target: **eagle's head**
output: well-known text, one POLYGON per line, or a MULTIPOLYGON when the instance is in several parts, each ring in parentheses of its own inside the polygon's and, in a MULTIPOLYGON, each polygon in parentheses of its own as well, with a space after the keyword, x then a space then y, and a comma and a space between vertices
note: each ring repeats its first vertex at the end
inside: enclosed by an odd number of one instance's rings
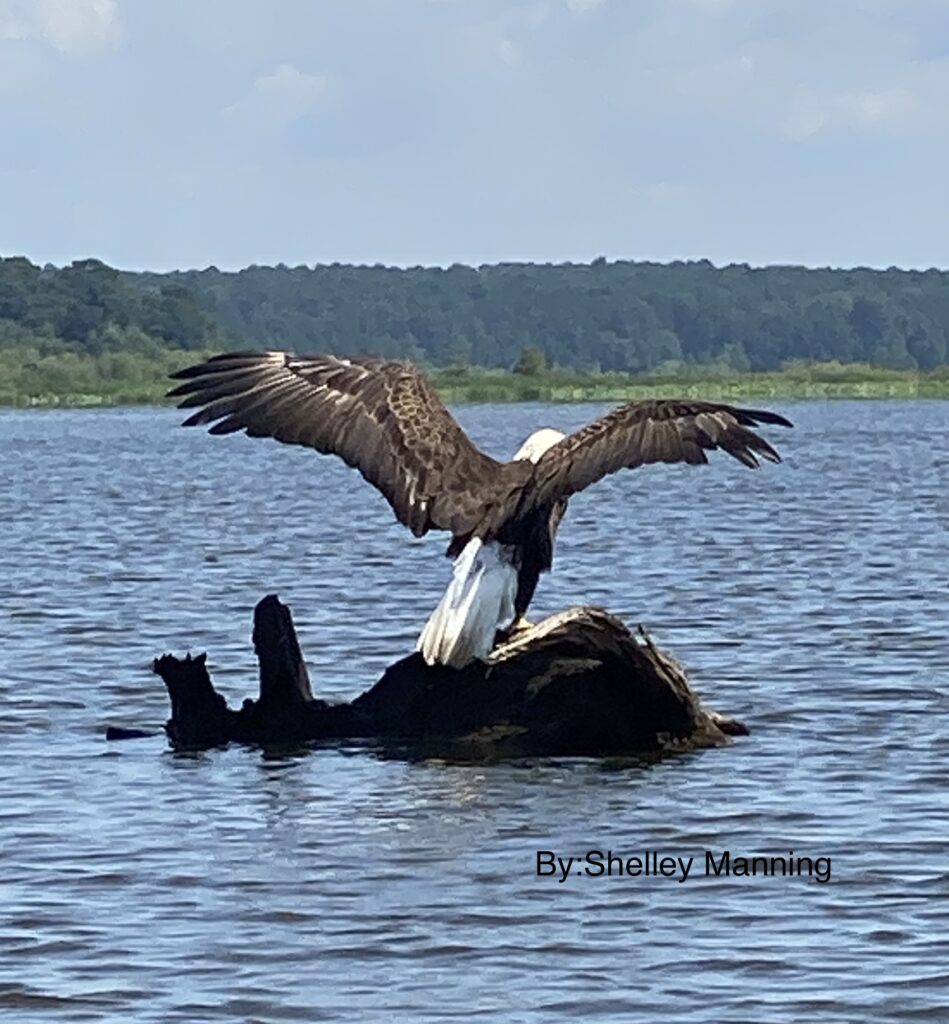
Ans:
POLYGON ((543 428, 531 434, 514 455, 514 461, 528 460, 536 464, 546 451, 563 439, 565 435, 556 429, 550 428, 543 428))

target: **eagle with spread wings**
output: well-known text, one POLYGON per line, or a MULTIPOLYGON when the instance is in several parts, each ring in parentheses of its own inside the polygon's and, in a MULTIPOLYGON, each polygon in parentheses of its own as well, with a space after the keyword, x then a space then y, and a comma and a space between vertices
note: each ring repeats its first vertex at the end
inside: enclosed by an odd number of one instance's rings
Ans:
POLYGON ((168 393, 184 408, 196 408, 183 425, 210 425, 210 434, 246 433, 339 456, 383 494, 399 520, 418 537, 434 529, 452 534, 447 554, 455 559, 453 579, 418 640, 425 661, 459 667, 490 652, 498 633, 521 625, 541 573, 551 568, 555 536, 570 496, 614 472, 653 463, 705 464, 708 452, 719 448, 750 468, 781 460, 775 449, 752 429, 761 424, 791 426, 779 413, 693 400, 648 400, 625 403, 568 436, 547 427, 532 434, 510 462, 498 461, 480 450, 463 431, 423 374, 410 363, 365 357, 297 356, 284 352, 236 352, 216 356, 172 375, 183 382, 168 393))

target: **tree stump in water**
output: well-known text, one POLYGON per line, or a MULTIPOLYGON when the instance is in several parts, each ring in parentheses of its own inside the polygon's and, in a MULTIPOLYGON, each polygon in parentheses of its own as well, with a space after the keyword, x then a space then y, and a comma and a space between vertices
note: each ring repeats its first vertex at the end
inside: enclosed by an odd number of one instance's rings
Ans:
POLYGON ((496 648, 485 662, 477 661, 461 670, 428 666, 417 652, 392 665, 375 685, 352 702, 333 704, 313 697, 289 610, 271 594, 255 608, 253 640, 260 668, 260 694, 235 712, 213 688, 203 655, 181 659, 165 654, 152 667, 167 685, 173 711, 165 730, 176 749, 201 749, 233 741, 267 745, 298 744, 311 741, 365 740, 398 754, 477 760, 530 756, 617 756, 656 757, 668 752, 720 745, 748 730, 734 720, 703 708, 677 662, 657 649, 643 632, 635 637, 622 622, 599 608, 572 608, 522 632, 496 648))

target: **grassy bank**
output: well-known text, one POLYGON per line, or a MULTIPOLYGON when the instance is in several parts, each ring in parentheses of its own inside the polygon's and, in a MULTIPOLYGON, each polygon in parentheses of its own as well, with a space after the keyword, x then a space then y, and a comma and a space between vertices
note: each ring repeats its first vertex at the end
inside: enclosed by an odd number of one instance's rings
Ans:
MULTIPOLYGON (((683 397, 716 400, 875 398, 949 398, 949 365, 926 374, 857 364, 790 365, 777 372, 737 374, 715 367, 681 368, 672 373, 587 375, 554 370, 531 376, 478 368, 432 369, 429 373, 445 400, 451 403, 541 401, 625 401, 638 399, 683 397)), ((0 352, 0 405, 27 407, 151 404, 163 403, 170 373, 204 357, 203 353, 167 350, 150 357, 112 353, 96 357, 71 353, 50 354, 0 352)))
POLYGON ((23 346, 0 349, 0 406, 31 407, 63 406, 68 407, 155 404, 162 402, 170 384, 169 374, 204 358, 207 353, 177 349, 162 349, 152 353, 114 352, 95 355, 73 351, 45 351, 41 348, 23 346))
POLYGON ((731 374, 702 369, 671 375, 564 375, 552 373, 534 377, 524 377, 509 373, 469 371, 462 376, 445 371, 433 375, 443 397, 450 402, 555 401, 626 401, 649 398, 700 398, 725 401, 755 399, 914 398, 949 398, 949 367, 926 374, 910 371, 889 370, 860 365, 819 364, 808 366, 794 366, 770 373, 731 374))

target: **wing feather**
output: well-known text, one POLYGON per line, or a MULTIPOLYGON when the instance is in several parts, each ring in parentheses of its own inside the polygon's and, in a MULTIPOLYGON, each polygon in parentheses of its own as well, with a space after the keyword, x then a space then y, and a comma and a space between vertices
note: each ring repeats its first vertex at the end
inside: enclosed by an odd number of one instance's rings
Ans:
POLYGON ((791 423, 779 414, 714 403, 670 400, 654 400, 628 403, 585 426, 550 448, 538 462, 530 502, 535 507, 574 494, 607 475, 622 470, 656 462, 706 464, 708 450, 721 449, 750 468, 757 468, 760 458, 773 462, 781 462, 778 452, 763 438, 750 429, 760 424, 774 424, 790 427, 791 423))
POLYGON ((245 431, 249 436, 266 437, 336 455, 355 468, 386 497, 399 520, 419 536, 431 529, 447 529, 460 536, 482 527, 486 517, 502 518, 517 502, 532 469, 523 463, 501 464, 478 449, 461 429, 422 374, 409 364, 362 358, 344 359, 329 355, 298 357, 282 352, 230 353, 180 371, 173 376, 182 382, 168 394, 180 400, 180 408, 196 409, 183 425, 209 425, 212 435, 245 431))

